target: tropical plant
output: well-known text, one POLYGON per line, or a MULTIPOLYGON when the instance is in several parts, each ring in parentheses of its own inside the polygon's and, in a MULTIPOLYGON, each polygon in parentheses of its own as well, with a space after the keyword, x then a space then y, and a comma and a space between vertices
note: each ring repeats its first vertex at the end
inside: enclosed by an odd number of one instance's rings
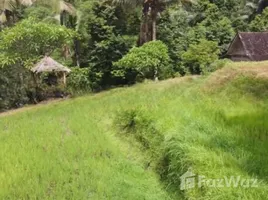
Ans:
POLYGON ((163 42, 159 41, 152 41, 145 44, 141 47, 135 47, 131 49, 129 53, 120 60, 114 63, 114 66, 119 68, 113 71, 114 76, 118 76, 125 77, 128 72, 131 71, 139 78, 143 79, 147 78, 148 79, 152 79, 156 80, 166 78, 171 75, 172 69, 170 63, 170 59, 168 53, 168 48, 163 42))
POLYGON ((176 3, 180 3, 182 5, 188 5, 193 2, 191 0, 143 0, 112 0, 116 3, 118 3, 127 5, 142 6, 142 14, 143 12, 142 19, 143 19, 140 28, 139 45, 141 45, 149 41, 156 40, 157 38, 157 29, 156 25, 157 21, 157 18, 159 15, 165 8, 168 4, 176 3))
POLYGON ((54 12, 57 16, 62 25, 63 23, 64 13, 67 13, 71 15, 75 15, 76 11, 72 4, 62 0, 0 0, 0 9, 2 13, 0 17, 0 22, 2 23, 6 23, 9 25, 14 23, 19 19, 18 10, 22 8, 23 7, 27 7, 35 5, 45 5, 50 7, 54 12))
POLYGON ((66 44, 67 45, 71 43, 76 34, 75 32, 62 26, 54 25, 36 21, 30 18, 31 19, 24 20, 16 24, 14 27, 5 29, 0 33, 0 41, 1 39, 0 48, 0 67, 12 65, 18 63, 25 67, 32 66, 32 63, 36 61, 39 57, 51 54, 54 50, 63 48, 66 44))
POLYGON ((33 100, 35 98, 32 98, 34 94, 34 85, 32 77, 30 71, 19 65, 13 65, 12 67, 8 68, 0 68, 0 112, 10 108, 19 107, 33 100))
POLYGON ((268 29, 268 8, 264 9, 262 13, 257 15, 253 21, 252 20, 249 27, 251 31, 259 32, 260 31, 267 31, 268 29))
POLYGON ((210 72, 209 66, 218 59, 218 54, 219 56, 220 52, 217 42, 212 41, 208 41, 204 39, 201 39, 198 44, 194 44, 190 45, 189 49, 182 55, 182 59, 183 63, 187 66, 190 72, 194 74, 198 74, 203 73, 210 72))
POLYGON ((111 5, 111 3, 107 1, 99 2, 101 1, 87 1, 78 5, 79 11, 79 15, 84 16, 79 18, 77 25, 77 31, 81 36, 76 46, 81 67, 86 68, 90 71, 90 80, 93 84, 94 90, 99 90, 112 85, 121 84, 120 80, 115 80, 111 73, 112 69, 112 63, 117 61, 122 58, 135 43, 137 38, 129 35, 125 36, 127 30, 125 30, 124 21, 126 19, 121 17, 124 16, 124 11, 120 10, 117 6, 111 5))
POLYGON ((68 80, 67 85, 69 90, 72 94, 76 93, 75 94, 82 92, 91 91, 92 87, 92 83, 89 79, 89 70, 88 68, 84 68, 74 67, 71 72, 68 76, 68 80))

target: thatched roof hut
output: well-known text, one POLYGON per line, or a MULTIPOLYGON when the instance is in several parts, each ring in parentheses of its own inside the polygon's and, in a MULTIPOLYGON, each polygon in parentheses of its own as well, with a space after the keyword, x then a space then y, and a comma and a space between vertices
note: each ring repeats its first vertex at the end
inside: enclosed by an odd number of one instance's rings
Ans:
POLYGON ((64 85, 66 82, 66 74, 67 74, 72 71, 68 68, 62 65, 50 57, 46 56, 31 69, 32 72, 36 74, 38 74, 44 72, 50 72, 62 74, 63 78, 64 85))
POLYGON ((68 68, 62 65, 50 57, 47 56, 44 58, 34 66, 31 70, 31 71, 35 73, 50 72, 63 72, 68 73, 72 71, 68 68))
POLYGON ((228 57, 234 61, 259 61, 268 60, 268 32, 239 32, 234 39, 231 44, 229 48, 227 53, 227 57, 228 57))

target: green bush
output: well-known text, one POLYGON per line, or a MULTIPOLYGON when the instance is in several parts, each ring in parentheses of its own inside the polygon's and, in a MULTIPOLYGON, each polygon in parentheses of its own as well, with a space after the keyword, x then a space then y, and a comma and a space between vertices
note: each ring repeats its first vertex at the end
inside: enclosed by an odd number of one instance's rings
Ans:
POLYGON ((0 112, 11 108, 17 108, 31 102, 35 97, 35 91, 34 93, 35 88, 33 86, 33 80, 30 71, 26 70, 24 67, 18 66, 17 65, 9 68, 0 68, 0 112))
POLYGON ((170 58, 168 54, 168 48, 163 42, 159 41, 153 41, 143 45, 142 47, 135 47, 131 49, 129 53, 120 60, 114 63, 115 70, 113 71, 113 75, 125 78, 127 73, 130 71, 138 78, 142 79, 164 79, 172 75, 172 68, 170 64, 170 58))
POLYGON ((188 68, 191 73, 196 74, 206 73, 210 71, 209 68, 210 64, 216 61, 220 52, 217 42, 210 41, 203 39, 201 39, 198 44, 194 44, 190 45, 189 49, 182 55, 182 60, 184 63, 188 68))
POLYGON ((82 68, 74 67, 76 68, 72 68, 72 70, 70 74, 68 75, 67 82, 68 91, 69 91, 73 94, 81 92, 91 91, 92 89, 92 83, 89 79, 89 69, 87 68, 82 68))

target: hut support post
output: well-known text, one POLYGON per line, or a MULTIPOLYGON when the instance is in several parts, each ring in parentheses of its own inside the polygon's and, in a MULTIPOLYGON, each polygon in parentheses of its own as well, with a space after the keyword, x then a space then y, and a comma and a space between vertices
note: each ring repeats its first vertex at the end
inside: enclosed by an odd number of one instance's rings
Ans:
POLYGON ((63 72, 63 81, 65 87, 66 85, 66 72, 63 72))

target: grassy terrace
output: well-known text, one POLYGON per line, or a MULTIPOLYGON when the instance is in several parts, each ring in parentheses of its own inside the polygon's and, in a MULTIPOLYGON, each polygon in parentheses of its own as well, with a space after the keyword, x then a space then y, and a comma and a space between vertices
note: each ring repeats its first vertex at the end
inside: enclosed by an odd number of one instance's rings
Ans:
POLYGON ((224 199, 228 200, 237 199, 266 199, 268 190, 268 63, 243 63, 233 64, 207 77, 191 77, 179 78, 156 83, 151 82, 142 84, 129 88, 121 88, 102 93, 25 109, 21 111, 0 116, 0 199, 144 199, 205 199, 224 199), (240 176, 247 179, 257 178, 259 182, 258 188, 213 188, 205 186, 191 190, 181 191, 179 177, 191 167, 195 173, 211 178, 220 178, 226 176, 240 176), (131 112, 133 117, 128 117, 131 112))

